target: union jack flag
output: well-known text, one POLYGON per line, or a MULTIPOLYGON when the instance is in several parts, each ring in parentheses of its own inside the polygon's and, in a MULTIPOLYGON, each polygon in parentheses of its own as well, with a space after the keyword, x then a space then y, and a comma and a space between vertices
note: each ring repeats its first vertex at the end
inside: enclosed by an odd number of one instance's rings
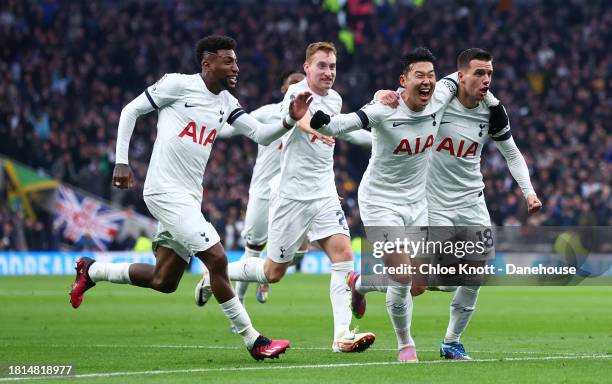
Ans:
POLYGON ((54 222, 54 228, 58 229, 63 237, 78 246, 87 246, 95 248, 98 250, 106 250, 115 237, 118 233, 127 217, 127 214, 121 211, 115 210, 95 199, 80 194, 64 186, 60 186, 55 209, 56 216, 54 222))

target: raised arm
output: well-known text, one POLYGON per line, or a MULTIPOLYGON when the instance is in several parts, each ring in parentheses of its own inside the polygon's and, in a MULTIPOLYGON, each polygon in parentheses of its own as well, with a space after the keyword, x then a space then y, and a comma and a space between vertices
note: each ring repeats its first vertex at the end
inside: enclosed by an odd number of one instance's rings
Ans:
POLYGON ((325 144, 331 146, 335 144, 335 136, 327 136, 323 134, 318 132, 310 127, 311 116, 310 111, 307 111, 305 115, 298 121, 297 126, 300 129, 311 135, 315 136, 319 140, 325 144))
POLYGON ((295 126, 296 122, 304 116, 312 99, 310 92, 305 92, 300 94, 291 101, 288 113, 282 118, 280 122, 268 124, 263 124, 248 114, 240 107, 233 110, 230 114, 228 121, 236 130, 237 132, 246 136, 257 143, 263 145, 268 145, 283 135, 295 126))
MULTIPOLYGON (((394 109, 379 102, 372 101, 357 111, 349 114, 341 114, 331 117, 321 111, 317 111, 313 116, 311 120, 311 127, 326 135, 335 136, 340 135, 370 127, 374 129, 385 119, 394 113, 394 109)), ((366 136, 361 135, 363 139, 366 136)))
MULTIPOLYGON (((268 104, 260 107, 248 113, 251 116, 260 122, 264 123, 270 120, 271 117, 276 115, 279 111, 275 108, 279 105, 268 104)), ((235 128, 230 125, 226 123, 222 128, 220 132, 217 137, 220 138, 229 138, 240 134, 235 128)), ((235 106, 238 108, 240 106, 235 106)))
POLYGON ((346 133, 344 133, 338 136, 339 138, 344 140, 352 144, 357 145, 368 148, 372 148, 372 136, 370 132, 366 130, 357 130, 346 133))
POLYGON ((369 124, 368 118, 363 111, 360 110, 356 112, 347 114, 341 114, 331 117, 319 109, 312 117, 310 123, 310 127, 325 135, 332 136, 336 136, 358 130, 363 128, 367 128, 369 124))

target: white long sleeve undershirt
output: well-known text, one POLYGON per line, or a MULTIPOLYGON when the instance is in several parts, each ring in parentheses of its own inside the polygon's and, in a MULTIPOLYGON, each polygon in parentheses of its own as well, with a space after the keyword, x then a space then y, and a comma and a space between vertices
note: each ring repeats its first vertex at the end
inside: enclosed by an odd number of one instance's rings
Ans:
POLYGON ((129 144, 135 125, 137 118, 154 110, 154 109, 144 92, 129 103, 122 109, 119 121, 118 128, 116 148, 116 164, 129 164, 128 161, 129 144))
POLYGON ((236 132, 245 136, 257 143, 263 145, 268 145, 289 131, 283 124, 285 117, 284 117, 278 122, 267 124, 262 123, 247 113, 244 113, 232 122, 231 126, 236 129, 236 132))
POLYGON ((357 130, 348 132, 338 135, 339 138, 352 144, 368 148, 372 148, 372 137, 370 132, 366 130, 357 130))
POLYGON ((351 132, 359 130, 364 128, 361 120, 356 113, 351 113, 347 114, 342 114, 334 116, 331 120, 329 124, 321 127, 318 131, 319 133, 330 136, 335 136, 347 134, 351 132))
POLYGON ((534 189, 531 183, 528 167, 524 158, 517 146, 512 137, 502 141, 493 141, 506 160, 510 173, 516 181, 521 189, 524 196, 525 197, 535 193, 534 189))

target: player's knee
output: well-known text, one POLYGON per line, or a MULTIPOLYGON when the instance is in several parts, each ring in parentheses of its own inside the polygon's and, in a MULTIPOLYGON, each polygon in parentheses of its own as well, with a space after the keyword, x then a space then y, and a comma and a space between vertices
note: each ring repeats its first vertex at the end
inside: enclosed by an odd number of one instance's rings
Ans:
POLYGON ((266 277, 269 283, 276 283, 280 281, 283 277, 285 275, 286 269, 284 266, 273 266, 275 267, 267 268, 265 271, 266 277))
POLYGON ((204 258, 206 267, 209 271, 209 273, 217 275, 218 274, 225 274, 227 271, 228 263, 227 258, 224 252, 211 252, 206 254, 204 258))
POLYGON ((415 297, 420 295, 422 294, 426 291, 426 287, 424 286, 412 286, 411 289, 410 294, 411 292, 411 296, 415 297))
POLYGON ((280 281, 284 275, 284 273, 285 272, 281 271, 274 270, 269 272, 268 276, 266 276, 266 277, 270 284, 271 283, 276 283, 280 281))
POLYGON ((178 286, 178 281, 176 280, 165 278, 159 278, 155 277, 151 284, 151 288, 159 292, 165 293, 167 294, 175 292, 178 286))
POLYGON ((349 261, 353 261, 354 257, 352 249, 349 247, 341 247, 343 248, 337 250, 333 255, 330 255, 330 259, 332 260, 332 263, 342 262, 349 261))
POLYGON ((160 287, 160 292, 168 294, 175 292, 178 286, 178 284, 173 282, 169 282, 167 283, 163 283, 160 287))

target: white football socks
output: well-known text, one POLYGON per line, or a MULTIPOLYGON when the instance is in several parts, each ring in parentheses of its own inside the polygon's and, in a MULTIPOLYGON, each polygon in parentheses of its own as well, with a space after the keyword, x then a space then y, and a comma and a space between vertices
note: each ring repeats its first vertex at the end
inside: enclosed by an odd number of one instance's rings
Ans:
POLYGON ((120 284, 132 284, 129 275, 129 267, 132 263, 107 263, 95 262, 89 267, 88 274, 92 282, 107 281, 120 284))
POLYGON ((253 327, 247 312, 237 297, 233 297, 232 299, 220 304, 221 307, 226 316, 230 321, 237 331, 237 333, 241 335, 246 346, 250 349, 260 334, 253 327))
POLYGON ((413 308, 413 304, 412 297, 410 293, 410 286, 389 286, 386 295, 386 305, 388 313, 395 331, 398 343, 398 350, 409 345, 415 346, 414 341, 411 336, 411 323, 413 308))
POLYGON ((387 290, 387 286, 385 285, 362 285, 362 276, 360 275, 357 280, 355 284, 355 288, 359 293, 364 294, 375 291, 382 292, 386 292, 387 290))
MULTIPOLYGON (((243 304, 244 298, 249 285, 249 281, 237 281, 236 286, 236 293, 239 299, 243 304)), ((242 260, 252 257, 260 258, 262 251, 252 249, 247 246, 245 248, 245 252, 241 259, 242 260)))
POLYGON ((346 274, 354 270, 353 261, 346 261, 331 264, 330 295, 334 321, 334 340, 338 339, 349 330, 352 317, 352 313, 350 308, 351 298, 351 292, 346 282, 346 274))
POLYGON ((242 260, 230 263, 228 266, 228 275, 231 281, 243 281, 264 283, 268 283, 264 270, 264 266, 265 260, 258 257, 247 257, 242 260))
POLYGON ((480 287, 474 286, 460 286, 457 289, 450 305, 450 318, 447 330, 444 339, 444 343, 459 342, 460 337, 467 326, 475 309, 477 299, 480 287))

